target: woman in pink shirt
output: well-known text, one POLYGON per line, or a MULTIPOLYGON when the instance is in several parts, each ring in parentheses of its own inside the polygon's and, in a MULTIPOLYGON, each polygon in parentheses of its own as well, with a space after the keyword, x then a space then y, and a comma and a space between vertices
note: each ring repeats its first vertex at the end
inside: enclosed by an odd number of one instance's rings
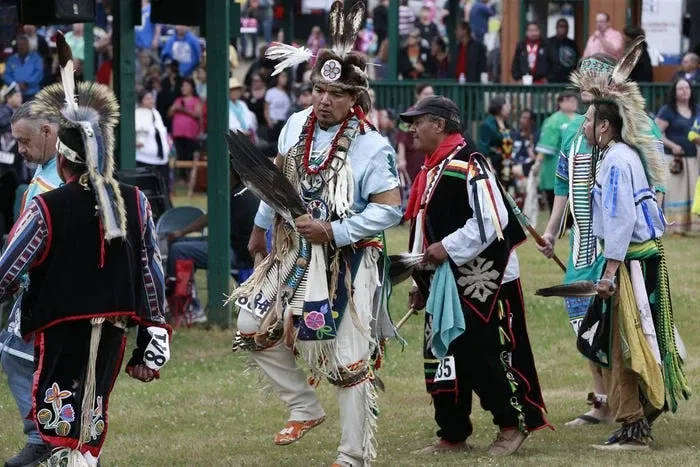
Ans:
MULTIPOLYGON (((199 138, 201 131, 202 115, 203 103, 197 95, 194 82, 191 78, 183 78, 181 88, 181 96, 177 98, 171 106, 168 112, 168 116, 172 118, 172 134, 177 153, 178 160, 185 160, 189 161, 193 160, 193 154, 199 147, 199 138)), ((179 179, 186 179, 187 175, 186 170, 179 173, 179 179)))

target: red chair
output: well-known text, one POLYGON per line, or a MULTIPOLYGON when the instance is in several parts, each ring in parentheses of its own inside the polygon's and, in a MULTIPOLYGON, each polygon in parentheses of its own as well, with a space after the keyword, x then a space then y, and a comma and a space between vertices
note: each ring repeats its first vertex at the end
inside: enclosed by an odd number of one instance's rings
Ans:
POLYGON ((191 259, 185 260, 177 260, 175 263, 175 277, 169 279, 170 283, 168 286, 169 289, 166 295, 171 315, 172 327, 177 328, 184 322, 187 327, 191 327, 192 324, 189 310, 193 297, 195 262, 191 259))

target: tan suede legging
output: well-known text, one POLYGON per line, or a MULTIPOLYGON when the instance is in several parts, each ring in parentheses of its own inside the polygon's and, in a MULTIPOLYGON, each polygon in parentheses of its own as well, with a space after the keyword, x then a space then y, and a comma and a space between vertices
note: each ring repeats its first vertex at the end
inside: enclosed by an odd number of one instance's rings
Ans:
POLYGON ((611 367, 602 371, 603 379, 608 397, 608 404, 616 422, 625 424, 629 424, 644 418, 644 410, 639 395, 639 376, 626 367, 623 359, 622 346, 619 325, 619 292, 613 297, 613 307, 611 315, 612 320, 611 331, 612 335, 611 354, 611 367))

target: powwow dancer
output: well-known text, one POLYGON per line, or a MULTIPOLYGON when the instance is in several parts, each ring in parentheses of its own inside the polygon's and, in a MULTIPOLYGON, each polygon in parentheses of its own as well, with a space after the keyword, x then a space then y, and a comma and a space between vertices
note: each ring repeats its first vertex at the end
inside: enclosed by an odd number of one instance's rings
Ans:
POLYGON ((461 134, 458 108, 452 101, 442 96, 423 99, 412 111, 401 114, 401 119, 408 123, 422 151, 428 154, 411 193, 406 218, 411 220, 411 249, 414 254, 424 253, 424 262, 438 267, 436 271, 421 271, 413 275, 418 285, 411 290, 410 307, 422 309, 427 298, 424 353, 426 386, 434 402, 439 441, 417 453, 427 453, 472 449, 465 441, 474 431, 470 419, 473 390, 479 397, 483 408, 491 412, 500 431, 489 449, 489 455, 508 455, 516 452, 530 432, 546 426, 545 410, 526 327, 524 306, 520 284, 518 260, 514 250, 526 238, 486 158, 467 144, 461 134))
MULTIPOLYGON (((604 261, 599 243, 592 232, 591 201, 591 191, 599 165, 594 164, 598 156, 598 150, 587 143, 582 131, 584 115, 573 118, 562 137, 562 142, 554 186, 555 197, 551 215, 543 236, 546 246, 537 248, 547 257, 552 256, 556 239, 564 235, 571 219, 570 252, 564 283, 589 280, 594 281, 600 278, 604 261)), ((628 52, 620 62, 624 67, 618 66, 614 58, 605 54, 595 54, 581 61, 577 72, 587 76, 610 77, 614 71, 627 75, 637 61, 641 46, 640 42, 629 48, 628 52)), ((600 368, 595 365, 590 365, 594 381, 594 392, 588 394, 587 403, 592 406, 590 410, 565 424, 569 427, 611 422, 608 403, 600 368)), ((578 335, 580 324, 591 301, 589 297, 565 299, 565 305, 573 332, 578 335)), ((585 80, 573 83, 580 90, 583 103, 590 104, 593 98, 585 80)), ((650 135, 656 143, 658 151, 662 151, 661 133, 650 118, 650 135)), ((655 187, 660 192, 662 187, 655 187)))
MULTIPOLYGON (((35 423, 30 418, 32 406, 32 391, 34 368, 34 341, 25 342, 22 338, 20 329, 21 301, 26 284, 22 284, 9 317, 7 329, 0 331, 0 361, 8 379, 8 384, 22 417, 27 443, 20 452, 5 462, 5 467, 20 467, 37 463, 50 457, 51 447, 44 442, 35 423)), ((46 117, 32 114, 33 101, 22 105, 12 116, 12 127, 13 133, 19 143, 19 152, 25 162, 40 164, 31 181, 21 204, 21 213, 26 207, 27 203, 40 194, 57 188, 62 182, 58 173, 55 155, 58 125, 58 114, 46 117)))
MULTIPOLYGON (((249 350, 252 361, 264 372, 290 411, 289 423, 275 437, 275 444, 285 445, 296 441, 324 420, 325 414, 314 391, 295 359, 295 352, 307 362, 315 381, 325 377, 338 388, 342 435, 335 465, 365 466, 375 458, 376 391, 373 384, 372 361, 379 353, 378 345, 386 329, 393 335, 393 328, 386 318, 381 284, 383 268, 381 233, 401 220, 400 199, 394 151, 366 120, 364 114, 369 108, 368 83, 363 56, 350 52, 364 14, 364 4, 354 4, 346 21, 341 1, 333 3, 330 15, 332 50, 320 50, 311 77, 313 85, 312 107, 290 116, 279 138, 277 164, 299 194, 312 218, 301 216, 293 221, 274 214, 268 205, 261 203, 249 244, 251 255, 266 254, 265 231, 273 226, 273 249, 247 282, 233 292, 232 298, 240 309, 234 347, 249 350)), ((284 60, 277 65, 276 72, 310 58, 310 52, 280 44, 268 49, 268 56, 284 60)))
POLYGON ((169 357, 169 338, 162 312, 164 284, 150 206, 144 195, 133 187, 117 184, 113 177, 114 128, 119 118, 118 104, 112 92, 105 86, 87 82, 74 86, 71 52, 60 33, 57 42, 63 84, 49 86, 37 94, 32 110, 39 115, 60 115, 57 148, 57 165, 64 185, 31 201, 13 228, 7 249, 0 259, 0 300, 17 290, 20 276, 29 270, 29 283, 21 304, 21 332, 25 339, 35 336, 37 369, 34 375, 32 416, 44 441, 58 447, 49 461, 67 460, 68 465, 95 466, 107 433, 109 396, 121 364, 126 341, 125 326, 139 324, 137 346, 127 366, 127 374, 143 381, 153 380, 169 357))
POLYGON ((583 74, 574 77, 574 81, 586 87, 596 97, 586 113, 583 131, 588 143, 598 148, 600 166, 592 192, 592 230, 595 237, 602 242, 605 261, 602 275, 596 284, 597 296, 582 322, 577 347, 589 359, 604 368, 603 375, 616 421, 622 424, 605 443, 596 448, 615 450, 648 450, 651 430, 650 424, 664 409, 676 410, 678 397, 688 398, 690 394, 676 343, 666 258, 661 240, 665 226, 664 217, 656 202, 654 187, 662 185, 666 169, 650 134, 650 123, 644 108, 645 102, 636 83, 624 80, 628 75, 613 73, 612 77, 583 74))

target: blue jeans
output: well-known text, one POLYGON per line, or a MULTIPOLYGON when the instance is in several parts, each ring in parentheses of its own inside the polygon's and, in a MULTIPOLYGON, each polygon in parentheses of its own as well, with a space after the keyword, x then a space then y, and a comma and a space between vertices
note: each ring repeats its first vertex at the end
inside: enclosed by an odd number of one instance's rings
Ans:
POLYGON ((0 342, 5 345, 0 353, 0 363, 5 374, 6 372, 9 388, 12 393, 20 413, 24 427, 24 432, 28 437, 28 444, 44 444, 34 421, 26 420, 32 409, 32 398, 34 366, 34 362, 11 354, 12 350, 21 347, 25 348, 29 346, 33 347, 33 341, 28 345, 19 337, 4 331, 0 334, 0 342))
MULTIPOLYGON (((195 261, 195 269, 208 269, 208 239, 205 235, 201 237, 184 237, 175 241, 169 246, 168 253, 167 276, 172 278, 175 274, 175 261, 180 260, 191 259, 195 261)), ((200 309, 201 305, 196 293, 193 299, 193 306, 195 310, 200 309)), ((231 262, 231 267, 234 267, 235 261, 235 256, 233 250, 229 247, 231 262)))

